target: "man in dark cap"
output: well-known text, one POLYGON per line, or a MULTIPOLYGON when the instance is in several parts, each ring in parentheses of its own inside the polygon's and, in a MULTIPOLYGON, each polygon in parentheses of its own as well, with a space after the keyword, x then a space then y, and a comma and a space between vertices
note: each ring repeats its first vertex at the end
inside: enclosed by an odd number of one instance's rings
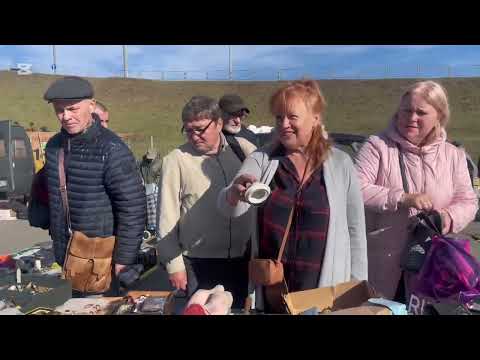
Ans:
POLYGON ((257 135, 248 129, 242 124, 242 120, 246 118, 250 112, 250 110, 246 106, 242 98, 235 94, 226 94, 219 99, 219 106, 222 111, 223 127, 222 131, 230 145, 232 146, 232 139, 235 143, 235 138, 242 137, 257 147, 259 146, 257 135))
POLYGON ((85 79, 70 76, 59 79, 50 85, 43 98, 52 104, 62 130, 51 138, 47 144, 45 169, 47 181, 50 216, 49 228, 52 239, 56 261, 63 266, 67 278, 71 279, 78 296, 95 293, 94 288, 102 288, 98 293, 112 293, 116 287, 115 277, 128 265, 136 263, 146 220, 146 197, 133 155, 126 144, 114 133, 100 124, 100 120, 94 112, 95 107, 94 92, 91 84, 85 79), (94 250, 84 257, 91 260, 91 267, 86 270, 82 267, 70 268, 76 234, 82 234, 82 238, 95 242, 94 250), (75 282, 81 277, 88 277, 90 282, 92 274, 96 274, 98 281, 104 280, 107 288, 103 288, 100 284, 87 282, 89 287, 76 287, 75 282), (98 255, 96 250, 108 242, 114 244, 113 250, 106 254, 98 255), (114 280, 110 286, 110 276, 107 281, 97 274, 111 273, 114 280), (112 257, 112 266, 106 266, 104 259, 112 257), (68 250, 68 246, 71 233, 74 233, 68 250), (65 181, 65 189, 60 185, 65 181))

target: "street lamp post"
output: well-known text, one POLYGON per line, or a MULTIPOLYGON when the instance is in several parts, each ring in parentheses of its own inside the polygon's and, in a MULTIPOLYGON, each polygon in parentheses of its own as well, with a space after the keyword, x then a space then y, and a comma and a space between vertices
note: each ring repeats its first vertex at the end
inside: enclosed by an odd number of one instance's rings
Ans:
POLYGON ((128 78, 128 60, 127 55, 128 57, 127 50, 127 46, 125 45, 123 45, 123 66, 124 78, 128 78))
POLYGON ((229 80, 232 80, 232 71, 233 73, 232 66, 231 49, 231 45, 228 45, 229 55, 229 80))
POLYGON ((56 46, 54 45, 52 45, 53 59, 52 69, 55 75, 56 75, 57 71, 55 70, 57 70, 56 55, 56 46))

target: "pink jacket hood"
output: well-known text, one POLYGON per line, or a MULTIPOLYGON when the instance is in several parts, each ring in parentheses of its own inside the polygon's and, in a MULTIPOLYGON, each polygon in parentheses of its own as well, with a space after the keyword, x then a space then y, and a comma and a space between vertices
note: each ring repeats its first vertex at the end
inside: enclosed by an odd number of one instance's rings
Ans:
POLYGON ((439 135, 434 140, 434 141, 422 147, 415 145, 400 135, 396 127, 393 118, 388 127, 382 134, 401 146, 402 150, 406 152, 410 152, 418 155, 423 154, 423 155, 435 152, 437 149, 439 144, 445 143, 447 139, 447 135, 446 130, 442 127, 439 135))

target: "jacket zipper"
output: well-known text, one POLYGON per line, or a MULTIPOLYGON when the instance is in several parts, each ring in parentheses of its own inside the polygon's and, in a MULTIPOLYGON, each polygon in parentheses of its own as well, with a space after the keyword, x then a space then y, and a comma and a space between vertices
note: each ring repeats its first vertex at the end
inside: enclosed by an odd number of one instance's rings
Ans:
POLYGON ((420 192, 425 193, 426 193, 426 178, 424 164, 425 164, 424 159, 424 155, 422 149, 420 149, 421 153, 420 154, 421 162, 422 174, 422 178, 423 190, 420 192))
POLYGON ((65 169, 65 185, 67 185, 68 178, 67 177, 67 170, 70 160, 71 145, 70 138, 67 138, 67 149, 64 159, 65 157, 65 166, 66 164, 64 171, 65 169))
MULTIPOLYGON (((232 238, 232 219, 233 218, 229 217, 229 238, 228 253, 228 257, 226 258, 230 259, 231 258, 232 238)), ((227 177, 224 169, 219 159, 219 155, 217 155, 216 158, 222 172, 224 179, 225 187, 228 186, 227 177)))

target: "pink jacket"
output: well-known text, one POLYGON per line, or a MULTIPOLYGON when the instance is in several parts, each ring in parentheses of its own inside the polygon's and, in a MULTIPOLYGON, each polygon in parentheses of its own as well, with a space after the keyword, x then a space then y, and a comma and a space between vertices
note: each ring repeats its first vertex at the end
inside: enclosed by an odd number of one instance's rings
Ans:
POLYGON ((410 193, 425 193, 429 195, 436 210, 446 209, 452 219, 452 231, 456 233, 462 230, 473 220, 478 209, 478 199, 473 190, 467 167, 465 152, 446 142, 446 132, 442 129, 441 135, 432 143, 421 148, 412 144, 399 135, 392 122, 388 129, 377 136, 371 136, 362 147, 356 157, 356 166, 359 176, 360 184, 366 208, 366 222, 369 270, 369 280, 375 288, 387 298, 393 298, 401 275, 400 263, 407 240, 407 226, 410 218, 419 212, 415 209, 398 209, 397 204, 404 192, 399 164, 399 155, 397 144, 401 146, 405 167, 406 177, 410 193))

